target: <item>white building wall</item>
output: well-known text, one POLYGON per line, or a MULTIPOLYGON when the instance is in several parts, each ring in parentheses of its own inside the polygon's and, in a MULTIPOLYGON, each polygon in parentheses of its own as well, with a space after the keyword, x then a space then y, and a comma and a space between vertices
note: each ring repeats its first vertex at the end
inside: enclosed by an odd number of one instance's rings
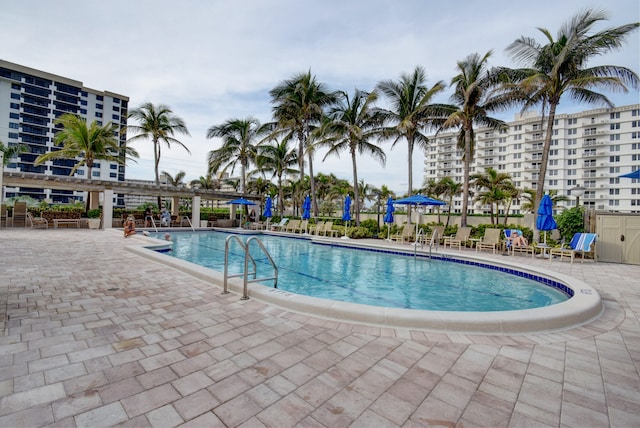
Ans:
MULTIPOLYGON (((640 168, 640 104, 626 106, 583 111, 578 113, 556 115, 554 130, 546 177, 545 191, 554 189, 561 195, 569 196, 570 200, 560 206, 575 206, 576 199, 570 195, 570 189, 579 186, 586 187, 586 192, 580 199, 580 204, 599 211, 622 212, 640 212, 640 181, 616 177, 640 168)), ((501 132, 484 129, 476 130, 475 155, 470 174, 483 173, 486 168, 491 167, 500 172, 510 174, 517 188, 536 189, 546 129, 546 124, 541 122, 541 117, 534 113, 517 114, 514 121, 508 123, 509 129, 501 132)), ((425 153, 425 181, 432 179, 439 180, 449 175, 457 182, 463 182, 462 152, 456 148, 456 131, 433 137, 431 146, 425 153)), ((470 213, 486 213, 489 207, 483 207, 470 201, 470 213)), ((456 197, 453 204, 453 212, 461 212, 462 198, 456 197)), ((510 211, 514 214, 521 213, 519 201, 514 201, 510 211)))

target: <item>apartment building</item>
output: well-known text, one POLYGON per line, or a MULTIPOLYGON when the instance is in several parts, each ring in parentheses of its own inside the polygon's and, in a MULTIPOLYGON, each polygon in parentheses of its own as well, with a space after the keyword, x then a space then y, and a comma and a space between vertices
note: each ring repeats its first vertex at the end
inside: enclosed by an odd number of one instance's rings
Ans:
MULTIPOLYGON (((640 168, 640 104, 626 106, 583 111, 578 113, 556 115, 546 177, 545 191, 553 190, 570 198, 567 202, 560 203, 558 208, 575 206, 577 202, 589 209, 600 211, 640 213, 640 181, 617 176, 640 168), (574 188, 583 188, 585 192, 576 199, 577 191, 571 192, 574 188)), ((508 129, 503 131, 476 129, 475 157, 471 167, 471 174, 484 172, 489 167, 511 176, 516 188, 536 189, 547 125, 537 113, 516 114, 515 120, 508 123, 508 129)), ((458 182, 463 182, 463 169, 462 152, 456 145, 456 132, 438 134, 433 137, 430 147, 425 154, 424 178, 439 180, 447 176, 458 182)), ((469 201, 469 213, 488 213, 490 207, 469 201)), ((509 213, 522 214, 521 201, 513 201, 509 213)), ((454 198, 452 212, 461 212, 462 197, 454 198)))
MULTIPOLYGON (((16 157, 5 167, 5 171, 35 173, 54 176, 68 176, 77 161, 65 159, 52 160, 37 166, 34 163, 37 157, 52 150, 54 146, 53 139, 56 129, 54 123, 55 119, 66 113, 78 114, 90 123, 95 120, 101 126, 111 122, 118 125, 117 137, 122 148, 126 143, 126 129, 129 97, 112 92, 86 88, 82 82, 9 62, 0 59, 0 140, 7 146, 24 145, 29 149, 16 157)), ((34 188, 14 188, 5 188, 5 198, 26 195, 38 200, 45 200, 51 203, 66 203, 83 200, 83 192, 34 188)), ((87 167, 80 167, 75 173, 75 177, 117 181, 125 181, 125 166, 113 162, 99 161, 94 164, 91 177, 87 177, 87 167)), ((123 197, 115 196, 115 206, 124 206, 123 197)))

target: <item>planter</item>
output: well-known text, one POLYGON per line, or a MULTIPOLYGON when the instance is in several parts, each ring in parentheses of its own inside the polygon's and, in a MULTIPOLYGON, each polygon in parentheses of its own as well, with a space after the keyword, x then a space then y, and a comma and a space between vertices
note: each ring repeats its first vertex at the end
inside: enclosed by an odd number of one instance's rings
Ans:
POLYGON ((99 229, 100 227, 101 219, 99 218, 91 218, 87 219, 88 228, 91 229, 99 229))
POLYGON ((202 228, 206 228, 208 225, 208 220, 201 220, 200 223, 200 227, 202 228))

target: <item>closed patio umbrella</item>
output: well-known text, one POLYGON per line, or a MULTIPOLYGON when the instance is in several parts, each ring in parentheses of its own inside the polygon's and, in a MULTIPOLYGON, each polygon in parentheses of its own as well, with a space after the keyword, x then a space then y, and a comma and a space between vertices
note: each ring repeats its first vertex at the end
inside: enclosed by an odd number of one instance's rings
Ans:
POLYGON ((265 203, 265 208, 263 214, 263 215, 267 220, 267 224, 266 228, 268 231, 269 227, 269 223, 270 219, 272 216, 272 200, 270 196, 268 196, 265 203))
POLYGON ((557 228, 557 224, 553 216, 553 204, 551 199, 549 195, 545 194, 542 199, 537 213, 536 222, 536 228, 540 231, 544 232, 544 244, 546 247, 546 231, 553 230, 557 228))
POLYGON ((386 203, 386 211, 384 219, 384 223, 389 225, 388 230, 388 234, 387 241, 391 240, 390 239, 390 226, 394 221, 393 213, 395 209, 393 205, 393 200, 390 195, 386 203))
MULTIPOLYGON (((303 210, 302 219, 305 220, 309 220, 311 216, 310 214, 311 208, 311 200, 309 195, 307 195, 303 203, 303 210)), ((307 231, 305 228, 305 233, 307 233, 307 231)))
POLYGON ((351 200, 350 195, 347 195, 344 201, 344 207, 342 220, 345 221, 345 234, 342 239, 348 239, 347 233, 348 223, 351 219, 350 209, 351 205, 351 200))

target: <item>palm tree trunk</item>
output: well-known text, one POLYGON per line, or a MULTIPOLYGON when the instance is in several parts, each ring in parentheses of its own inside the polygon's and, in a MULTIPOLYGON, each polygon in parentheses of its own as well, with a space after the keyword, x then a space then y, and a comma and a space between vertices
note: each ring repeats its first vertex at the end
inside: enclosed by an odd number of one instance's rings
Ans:
POLYGON ((312 209, 314 218, 317 218, 318 214, 318 207, 316 195, 315 182, 313 170, 312 157, 312 151, 309 151, 309 163, 310 183, 311 191, 312 209))
POLYGON ((471 136, 469 130, 465 128, 465 148, 464 169, 463 192, 462 210, 461 217, 461 227, 467 227, 467 212, 468 208, 469 188, 470 165, 471 159, 471 136))
MULTIPOLYGON (((408 138, 408 196, 412 195, 412 168, 413 146, 413 140, 408 138)), ((412 224, 411 212, 412 214, 411 205, 410 203, 407 207, 407 217, 408 224, 412 224)))
POLYGON ((534 208, 534 213, 537 213, 542 198, 544 194, 544 185, 546 177, 547 166, 553 133, 553 126, 555 118, 555 114, 558 103, 556 100, 549 100, 549 115, 547 121, 547 127, 542 157, 536 190, 536 194, 534 208))
POLYGON ((351 150, 352 166, 353 172, 354 184, 355 214, 356 226, 360 227, 359 213, 360 215, 360 202, 359 191, 357 171, 356 154, 355 150, 351 150))

